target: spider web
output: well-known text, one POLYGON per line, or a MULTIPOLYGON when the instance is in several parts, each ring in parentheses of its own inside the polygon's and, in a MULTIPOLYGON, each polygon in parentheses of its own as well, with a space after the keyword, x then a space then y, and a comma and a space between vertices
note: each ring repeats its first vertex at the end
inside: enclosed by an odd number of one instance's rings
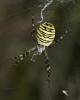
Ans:
POLYGON ((16 1, 8 0, 4 0, 0 1, 0 9, 1 7, 0 14, 0 56, 1 64, 0 62, 1 67, 0 72, 0 96, 1 100, 10 100, 13 98, 17 100, 33 99, 37 99, 44 100, 42 99, 49 100, 58 100, 59 98, 63 100, 79 100, 80 96, 79 94, 80 90, 79 81, 80 83, 80 67, 79 69, 80 63, 80 34, 79 36, 80 29, 79 31, 80 25, 80 1, 78 0, 43 0, 33 0, 35 1, 29 0, 30 1, 22 0, 14 0, 16 1), (46 22, 44 21, 49 22, 54 24, 56 31, 56 36, 55 40, 57 39, 67 30, 68 32, 65 37, 56 47, 51 49, 47 49, 47 52, 49 57, 51 68, 51 86, 49 90, 47 87, 47 83, 45 80, 47 79, 47 75, 43 55, 39 56, 35 56, 35 63, 31 61, 31 59, 32 55, 31 55, 27 57, 14 69, 13 68, 14 65, 17 60, 11 60, 3 62, 6 58, 9 58, 20 54, 28 50, 36 45, 36 43, 32 40, 30 31, 31 33, 32 26, 31 19, 35 8, 35 29, 37 29, 40 24, 39 22, 42 21, 41 23, 46 22), (63 90, 68 92, 69 97, 65 96, 67 95, 63 93, 63 90), (42 20, 41 15, 41 11, 42 12, 43 20, 42 20), (70 27, 68 29, 68 27, 70 23, 70 27))

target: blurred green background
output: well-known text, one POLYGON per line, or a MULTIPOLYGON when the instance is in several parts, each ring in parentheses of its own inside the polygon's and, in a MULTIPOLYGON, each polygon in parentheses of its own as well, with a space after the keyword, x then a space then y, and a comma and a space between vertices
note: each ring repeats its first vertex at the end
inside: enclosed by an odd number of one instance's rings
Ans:
POLYGON ((54 24, 56 31, 56 36, 55 40, 59 38, 61 34, 65 33, 66 29, 68 29, 68 32, 65 37, 56 47, 51 49, 49 48, 48 47, 47 52, 49 57, 51 68, 51 84, 50 89, 48 89, 48 85, 46 79, 47 79, 47 75, 46 68, 43 55, 37 56, 33 58, 36 60, 35 63, 31 60, 32 55, 31 55, 27 57, 17 66, 13 69, 14 64, 16 63, 17 59, 4 61, 7 58, 9 58, 23 53, 36 45, 36 43, 32 40, 31 33, 32 26, 31 20, 33 13, 34 7, 36 6, 37 8, 35 12, 35 29, 37 29, 39 25, 39 21, 41 20, 40 15, 41 11, 41 7, 44 7, 46 0, 42 1, 36 0, 14 0, 16 1, 8 0, 0 0, 0 100, 52 100, 79 100, 80 98, 80 0, 74 0, 76 1, 70 0, 53 0, 53 3, 48 7, 47 7, 43 13, 44 17, 44 21, 50 22, 50 23, 54 24), (69 97, 62 93, 63 90, 68 91, 68 93, 69 97), (68 27, 70 22, 71 22, 69 29, 68 27))

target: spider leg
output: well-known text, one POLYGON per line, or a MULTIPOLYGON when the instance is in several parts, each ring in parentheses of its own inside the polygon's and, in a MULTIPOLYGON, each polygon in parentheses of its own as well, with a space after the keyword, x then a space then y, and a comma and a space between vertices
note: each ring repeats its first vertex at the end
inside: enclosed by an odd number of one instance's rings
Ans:
POLYGON ((31 54, 32 53, 37 50, 37 46, 36 46, 32 48, 26 52, 18 56, 21 58, 15 63, 14 67, 17 66, 20 62, 21 61, 27 56, 31 54))
POLYGON ((47 80, 48 82, 48 89, 50 86, 50 74, 51 76, 50 64, 47 52, 46 51, 45 49, 43 52, 45 58, 45 62, 47 70, 48 76, 47 80))
POLYGON ((68 32, 67 30, 68 30, 71 24, 71 22, 70 22, 67 29, 66 29, 65 33, 60 36, 60 38, 53 42, 49 47, 51 48, 52 46, 55 47, 65 36, 68 32))
MULTIPOLYGON (((32 21, 32 28, 31 35, 33 40, 35 40, 35 39, 34 36, 35 38, 35 33, 34 22, 34 15, 35 15, 33 12, 32 21)), ((35 6, 34 12, 35 12, 36 7, 35 6)))
POLYGON ((32 53, 37 50, 37 46, 36 46, 32 48, 26 52, 17 56, 7 59, 6 60, 14 59, 19 58, 20 58, 16 63, 14 66, 14 67, 19 64, 20 61, 24 59, 24 58, 32 53))
POLYGON ((13 59, 21 58, 22 56, 22 54, 19 55, 11 58, 4 59, 6 60, 3 61, 13 59))
POLYGON ((7 60, 19 58, 24 58, 36 50, 37 50, 37 46, 36 46, 32 48, 26 52, 17 56, 10 58, 4 60, 7 60))
POLYGON ((55 47, 64 37, 67 33, 67 31, 61 36, 60 37, 60 38, 53 42, 49 47, 52 48, 50 47, 55 47))
POLYGON ((19 59, 15 64, 13 68, 19 64, 21 60, 22 61, 24 58, 23 57, 19 59))

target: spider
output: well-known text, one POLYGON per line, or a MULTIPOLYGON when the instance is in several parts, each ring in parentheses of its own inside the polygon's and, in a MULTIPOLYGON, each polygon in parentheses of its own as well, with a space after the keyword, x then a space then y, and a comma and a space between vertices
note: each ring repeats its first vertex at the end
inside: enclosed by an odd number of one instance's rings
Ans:
MULTIPOLYGON (((45 62, 48 76, 47 80, 48 82, 48 89, 50 86, 50 77, 51 75, 50 64, 47 52, 46 53, 46 48, 51 47, 49 48, 57 46, 55 45, 58 44, 60 40, 62 40, 67 32, 68 29, 66 30, 64 34, 63 33, 61 37, 60 35, 60 38, 58 40, 54 41, 55 35, 55 28, 53 24, 46 22, 45 22, 41 24, 40 25, 38 29, 36 30, 38 31, 35 31, 34 26, 34 15, 33 13, 32 20, 32 31, 31 32, 33 40, 36 40, 33 38, 35 35, 36 38, 37 46, 36 46, 32 48, 26 52, 17 56, 11 58, 9 59, 14 59, 19 58, 19 60, 15 63, 14 67, 18 65, 20 62, 21 61, 27 56, 31 54, 32 53, 37 52, 38 55, 41 55, 43 52, 43 54, 45 58, 45 62)), ((67 25, 70 26, 70 25, 71 24, 67 25)))

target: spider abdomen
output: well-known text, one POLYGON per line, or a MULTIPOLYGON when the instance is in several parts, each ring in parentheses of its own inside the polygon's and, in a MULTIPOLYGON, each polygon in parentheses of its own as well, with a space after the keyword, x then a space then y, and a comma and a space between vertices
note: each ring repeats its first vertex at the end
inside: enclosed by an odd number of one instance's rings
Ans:
POLYGON ((41 24, 37 30, 37 34, 36 35, 38 44, 46 46, 49 46, 53 41, 55 37, 55 29, 53 25, 53 24, 45 22, 46 23, 41 24))

